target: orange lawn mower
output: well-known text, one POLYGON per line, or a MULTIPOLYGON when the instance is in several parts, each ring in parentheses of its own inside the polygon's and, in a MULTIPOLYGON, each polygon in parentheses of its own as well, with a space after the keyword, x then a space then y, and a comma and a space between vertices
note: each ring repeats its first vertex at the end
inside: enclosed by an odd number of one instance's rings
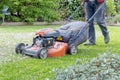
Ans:
MULTIPOLYGON (((42 29, 36 32, 36 36, 37 37, 33 38, 33 44, 31 45, 30 46, 23 43, 20 43, 17 45, 15 50, 17 54, 25 54, 31 56, 37 57, 42 59, 46 59, 48 57, 58 57, 63 56, 67 53, 72 54, 70 55, 74 55, 76 54, 78 50, 77 51, 77 47, 88 39, 88 34, 89 26, 88 28, 89 23, 94 17, 99 10, 101 9, 102 5, 101 5, 91 18, 86 22, 79 21, 75 22, 72 22, 64 25, 59 28, 54 30, 52 29, 42 29)), ((74 13, 73 12, 72 16, 69 17, 68 20, 72 17, 74 13)), ((80 7, 78 7, 75 12, 78 10, 79 10, 80 7)))

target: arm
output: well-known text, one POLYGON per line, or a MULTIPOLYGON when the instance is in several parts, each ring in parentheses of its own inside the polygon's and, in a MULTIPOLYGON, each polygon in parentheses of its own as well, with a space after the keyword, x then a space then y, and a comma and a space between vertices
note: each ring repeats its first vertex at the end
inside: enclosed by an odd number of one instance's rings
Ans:
POLYGON ((104 2, 106 0, 98 0, 96 1, 100 4, 104 2))

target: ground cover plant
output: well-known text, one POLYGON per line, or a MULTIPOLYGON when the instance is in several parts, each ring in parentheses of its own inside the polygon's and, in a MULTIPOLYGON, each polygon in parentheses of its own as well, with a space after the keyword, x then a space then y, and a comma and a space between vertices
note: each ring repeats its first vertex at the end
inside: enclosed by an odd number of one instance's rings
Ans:
POLYGON ((32 42, 32 38, 34 37, 35 31, 36 31, 41 28, 56 28, 60 26, 58 25, 56 26, 13 26, 15 27, 9 26, 1 26, 0 29, 0 80, 47 80, 48 78, 52 78, 55 74, 53 71, 54 69, 59 68, 65 68, 72 65, 76 63, 76 59, 80 59, 81 63, 82 64, 89 60, 90 60, 95 57, 99 55, 97 54, 102 54, 106 52, 110 49, 111 49, 113 53, 118 53, 119 56, 120 45, 119 38, 120 32, 118 31, 119 29, 119 27, 112 27, 108 26, 110 33, 111 40, 109 44, 104 44, 103 36, 102 36, 101 32, 98 27, 99 26, 96 26, 97 40, 97 45, 89 47, 84 46, 83 44, 79 45, 78 50, 78 54, 76 55, 67 55, 62 57, 56 58, 48 58, 45 60, 38 59, 25 56, 23 56, 15 54, 15 45, 20 42, 23 42, 31 44, 32 42))
POLYGON ((120 80, 120 56, 118 55, 112 54, 110 51, 104 54, 100 55, 97 57, 82 65, 80 64, 80 60, 77 60, 76 64, 73 66, 69 66, 68 68, 64 69, 64 68, 57 70, 55 70, 56 74, 54 78, 51 80, 120 80))

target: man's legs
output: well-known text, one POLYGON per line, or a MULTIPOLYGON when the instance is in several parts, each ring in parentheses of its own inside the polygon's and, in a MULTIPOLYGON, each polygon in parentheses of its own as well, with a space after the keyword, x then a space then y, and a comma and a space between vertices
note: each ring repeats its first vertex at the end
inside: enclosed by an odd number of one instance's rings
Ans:
MULTIPOLYGON (((105 4, 104 2, 104 6, 100 9, 96 15, 96 19, 97 23, 99 26, 101 30, 104 37, 104 40, 106 44, 109 42, 109 33, 106 26, 104 12, 105 14, 105 4)), ((97 7, 98 9, 98 6, 97 7)))
MULTIPOLYGON (((95 43, 95 38, 96 40, 95 36, 95 32, 94 23, 94 19, 92 19, 89 23, 89 38, 88 36, 89 43, 84 44, 87 45, 94 45, 95 43)), ((94 3, 88 2, 85 3, 86 17, 87 22, 93 15, 95 11, 94 3)))

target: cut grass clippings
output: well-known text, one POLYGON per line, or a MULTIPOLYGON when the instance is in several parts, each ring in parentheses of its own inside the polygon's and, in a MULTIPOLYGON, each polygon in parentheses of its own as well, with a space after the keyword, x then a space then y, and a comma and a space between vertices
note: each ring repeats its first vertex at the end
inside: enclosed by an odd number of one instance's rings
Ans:
POLYGON ((110 37, 111 39, 109 44, 104 44, 104 39, 98 26, 96 26, 96 31, 97 41, 95 46, 85 46, 82 44, 78 46, 78 54, 74 55, 67 55, 62 57, 54 58, 48 58, 45 60, 43 60, 26 56, 18 55, 15 52, 15 47, 18 43, 22 42, 30 44, 32 44, 32 39, 35 35, 34 36, 35 32, 36 31, 42 28, 56 28, 60 26, 23 26, 9 27, 1 26, 0 29, 0 80, 46 80, 54 76, 54 74, 52 71, 57 68, 67 67, 76 63, 76 60, 79 59, 81 60, 81 63, 83 63, 95 57, 99 54, 102 54, 110 50, 114 53, 116 53, 120 54, 120 42, 119 37, 120 33, 119 31, 120 27, 110 27, 109 25, 108 29, 110 34, 110 37))

